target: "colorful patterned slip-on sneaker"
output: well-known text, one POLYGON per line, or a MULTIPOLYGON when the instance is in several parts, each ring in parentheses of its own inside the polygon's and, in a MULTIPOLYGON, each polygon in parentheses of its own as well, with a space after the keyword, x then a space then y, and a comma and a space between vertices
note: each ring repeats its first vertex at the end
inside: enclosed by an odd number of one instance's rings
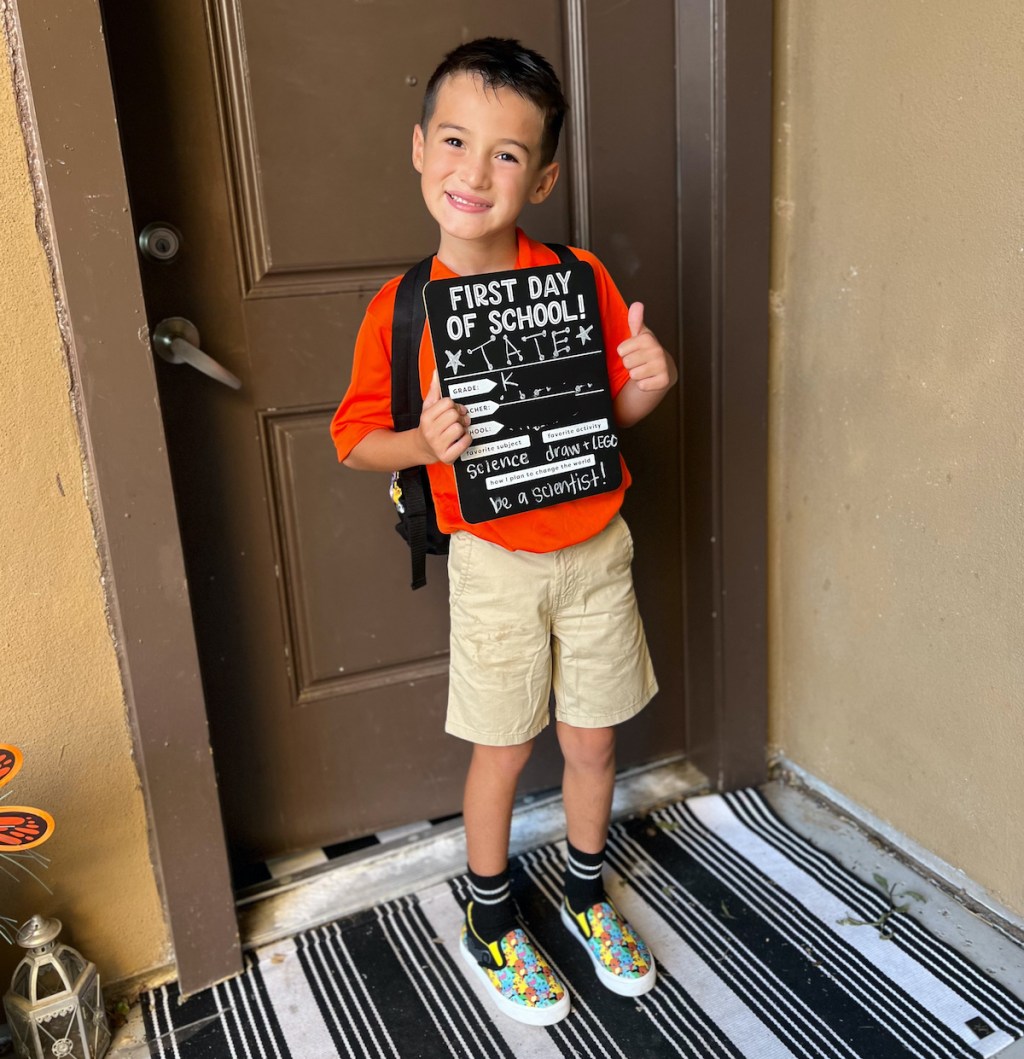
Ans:
POLYGON ((536 1026, 549 1026, 566 1017, 571 1009, 569 995, 523 930, 518 928, 508 932, 499 941, 488 944, 474 934, 464 922, 460 942, 460 950, 465 961, 484 984, 488 993, 502 1012, 514 1020, 536 1026))
POLYGON ((594 965, 598 980, 608 989, 622 996, 638 996, 646 993, 655 985, 657 974, 655 961, 646 944, 609 901, 605 900, 591 906, 581 913, 573 913, 564 900, 561 911, 561 918, 566 927, 587 951, 594 965))

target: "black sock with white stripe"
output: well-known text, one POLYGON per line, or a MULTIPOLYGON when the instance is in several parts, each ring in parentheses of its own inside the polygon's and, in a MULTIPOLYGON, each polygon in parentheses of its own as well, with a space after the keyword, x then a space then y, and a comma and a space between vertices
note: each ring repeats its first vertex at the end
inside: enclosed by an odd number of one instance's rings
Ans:
POLYGON ((507 868, 504 872, 491 876, 480 876, 470 869, 468 873, 472 905, 472 926, 476 934, 485 942, 497 941, 516 926, 514 911, 510 891, 509 873, 507 868))
POLYGON ((568 856, 564 882, 566 900, 571 911, 579 913, 604 899, 605 894, 602 875, 605 851, 603 847, 598 853, 585 853, 576 849, 571 843, 567 843, 568 856))

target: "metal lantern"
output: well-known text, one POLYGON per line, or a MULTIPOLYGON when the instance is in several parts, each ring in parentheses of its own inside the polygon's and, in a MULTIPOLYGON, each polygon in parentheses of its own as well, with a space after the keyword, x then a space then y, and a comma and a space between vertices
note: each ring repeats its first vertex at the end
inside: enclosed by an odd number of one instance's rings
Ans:
POLYGON ((73 948, 56 941, 62 926, 58 919, 45 919, 37 914, 23 925, 17 935, 17 943, 29 951, 15 969, 10 991, 3 997, 16 1054, 27 1059, 100 1059, 107 1051, 111 1040, 96 967, 73 948))

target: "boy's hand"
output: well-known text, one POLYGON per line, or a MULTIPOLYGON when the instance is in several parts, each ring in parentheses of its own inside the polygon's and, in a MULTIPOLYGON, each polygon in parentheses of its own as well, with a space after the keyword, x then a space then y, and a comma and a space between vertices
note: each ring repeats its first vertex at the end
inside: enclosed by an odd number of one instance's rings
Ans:
POLYGON ((419 433, 429 455, 427 462, 439 461, 449 464, 454 463, 473 441, 469 432, 470 420, 465 407, 448 398, 442 398, 438 375, 435 370, 428 393, 424 399, 419 426, 419 433))
POLYGON ((617 352, 631 377, 613 401, 616 421, 620 426, 628 427, 640 421, 654 409, 679 378, 675 363, 643 321, 644 306, 637 301, 628 308, 628 322, 631 336, 619 344, 617 352))
POLYGON ((628 308, 628 321, 631 337, 619 344, 617 351, 637 388, 644 392, 655 392, 667 390, 676 380, 675 365, 653 333, 644 323, 644 305, 635 301, 628 308))

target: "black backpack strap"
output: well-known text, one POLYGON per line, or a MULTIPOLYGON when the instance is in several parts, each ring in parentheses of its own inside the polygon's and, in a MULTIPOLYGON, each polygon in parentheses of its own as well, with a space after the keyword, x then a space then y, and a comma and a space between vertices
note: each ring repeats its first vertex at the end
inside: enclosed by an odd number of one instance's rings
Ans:
MULTIPOLYGON (((412 429, 418 425, 422 407, 419 371, 419 350, 426 319, 423 290, 429 279, 433 260, 432 255, 409 269, 400 282, 396 295, 392 326, 391 395, 392 415, 396 432, 412 429)), ((430 500, 424 489, 425 471, 411 468, 400 472, 399 477, 411 558, 412 588, 418 588, 426 583, 427 528, 426 523, 427 504, 430 500)))
POLYGON ((408 270, 400 282, 396 295, 392 327, 392 411, 395 431, 410 430, 418 425, 422 404, 419 375, 419 348, 426 320, 423 289, 429 280, 433 257, 428 257, 408 270))
POLYGON ((561 263, 566 264, 579 260, 576 254, 568 247, 562 244, 556 243, 545 243, 547 247, 556 253, 561 263))
POLYGON ((426 583, 426 567, 425 558, 428 551, 427 508, 428 502, 432 504, 429 494, 429 485, 426 479, 425 467, 419 467, 399 472, 399 481, 402 492, 401 502, 405 510, 405 537, 411 553, 411 589, 422 588, 426 583))

